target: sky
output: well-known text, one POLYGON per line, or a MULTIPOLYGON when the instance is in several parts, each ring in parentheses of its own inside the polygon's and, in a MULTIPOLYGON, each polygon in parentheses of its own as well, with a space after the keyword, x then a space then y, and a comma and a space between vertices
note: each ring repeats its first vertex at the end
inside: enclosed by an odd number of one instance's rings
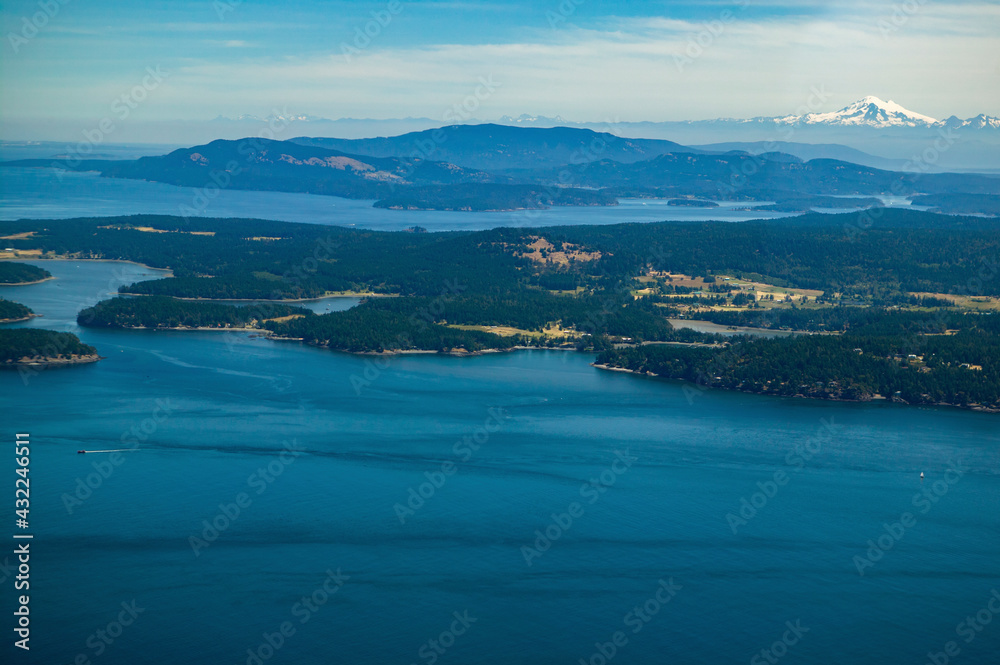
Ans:
POLYGON ((937 118, 1000 113, 1000 2, 758 0, 675 2, 575 0, 499 1, 270 2, 263 0, 215 0, 155 2, 108 0, 2 0, 1 137, 12 140, 23 127, 87 128, 107 117, 119 124, 209 120, 217 116, 267 115, 276 111, 335 119, 425 117, 443 121, 463 104, 484 121, 523 113, 562 117, 572 121, 659 121, 785 115, 800 109, 822 90, 822 104, 809 110, 831 111, 871 94, 937 118))

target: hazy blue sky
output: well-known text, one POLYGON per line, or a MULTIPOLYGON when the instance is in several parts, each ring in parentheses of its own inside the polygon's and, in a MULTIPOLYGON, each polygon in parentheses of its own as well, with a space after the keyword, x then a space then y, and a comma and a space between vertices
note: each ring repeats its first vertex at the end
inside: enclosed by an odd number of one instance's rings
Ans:
POLYGON ((2 113, 6 123, 23 119, 88 119, 108 116, 117 99, 145 81, 149 89, 130 112, 132 121, 203 120, 219 115, 266 114, 275 108, 332 118, 424 116, 437 119, 476 90, 482 77, 499 85, 482 99, 475 117, 488 119, 523 113, 559 115, 571 120, 671 120, 787 114, 805 102, 814 86, 825 88, 830 97, 820 110, 832 110, 872 94, 935 117, 1000 114, 1000 2, 819 2, 815 1, 669 2, 574 0, 527 2, 280 2, 225 0, 146 2, 133 0, 3 1, 2 113), (366 47, 345 57, 344 51, 367 26, 374 35, 366 47), (373 23, 372 12, 392 17, 385 26, 373 23), (148 76, 147 67, 167 75, 160 83, 148 76), (32 17, 42 26, 32 33, 32 17))

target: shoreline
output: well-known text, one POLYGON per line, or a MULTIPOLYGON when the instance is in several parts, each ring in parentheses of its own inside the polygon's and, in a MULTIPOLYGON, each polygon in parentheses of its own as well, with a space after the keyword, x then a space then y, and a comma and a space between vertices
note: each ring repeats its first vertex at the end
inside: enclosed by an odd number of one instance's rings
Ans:
POLYGON ((0 324, 4 324, 17 323, 21 322, 28 321, 34 318, 40 318, 42 315, 32 313, 27 316, 21 318, 11 319, 0 319, 0 324))
POLYGON ((617 200, 613 203, 571 204, 552 204, 547 206, 533 207, 494 208, 486 209, 457 208, 423 207, 395 205, 389 206, 371 206, 377 209, 400 211, 443 212, 494 213, 502 213, 528 211, 542 211, 554 208, 582 208, 605 207, 614 207, 620 205, 620 201, 617 200))
MULTIPOLYGON (((47 257, 0 257, 0 261, 13 261, 17 262, 40 261, 75 261, 98 262, 126 263, 153 270, 167 272, 171 278, 173 275, 172 269, 166 268, 160 268, 134 261, 121 259, 87 258, 76 257, 69 255, 58 255, 47 257)), ((57 279, 53 276, 33 283, 39 283, 51 279, 57 279)))
POLYGON ((282 337, 271 334, 263 336, 272 341, 281 341, 300 342, 305 346, 358 356, 373 356, 386 357, 408 355, 443 355, 457 357, 469 357, 526 350, 567 351, 577 352, 577 348, 565 347, 525 346, 521 345, 505 348, 493 348, 470 351, 464 349, 447 351, 431 349, 400 349, 377 351, 356 351, 334 348, 327 345, 306 343, 303 338, 282 337))
MULTIPOLYGON (((264 304, 271 303, 292 303, 315 302, 329 299, 344 298, 400 297, 397 294, 387 294, 356 292, 342 292, 315 297, 294 299, 241 298, 217 298, 185 297, 166 295, 158 297, 168 297, 177 300, 193 302, 214 302, 223 304, 229 302, 255 302, 264 304)), ((159 294, 147 294, 120 292, 116 296, 141 297, 155 297, 159 294)))
POLYGON ((111 330, 147 331, 159 331, 163 330, 168 331, 191 332, 214 331, 258 332, 262 333, 266 332, 266 329, 258 328, 236 327, 156 327, 134 326, 82 326, 85 328, 89 328, 111 330))
MULTIPOLYGON (((891 401, 881 396, 874 396, 869 399, 850 399, 834 397, 825 397, 799 394, 791 395, 781 395, 764 392, 717 386, 704 386, 712 389, 766 397, 779 397, 793 399, 807 399, 819 401, 864 404, 875 402, 887 402, 916 407, 946 407, 983 413, 1000 414, 1000 409, 977 405, 966 406, 941 402, 923 402, 913 403, 902 401, 891 401)), ((685 379, 665 377, 652 372, 635 370, 595 363, 590 365, 600 370, 626 373, 689 383, 693 383, 685 379)))
MULTIPOLYGON (((51 276, 43 278, 42 279, 29 282, 7 283, 0 283, 0 287, 13 286, 25 286, 39 284, 48 281, 55 280, 57 277, 49 275, 51 276)), ((0 259, 1 260, 8 260, 6 259, 0 259)))
POLYGON ((17 361, 7 361, 1 364, 0 367, 13 369, 23 367, 39 368, 60 367, 94 363, 106 358, 96 354, 83 356, 72 356, 68 359, 64 358, 56 358, 36 356, 26 360, 23 358, 17 361))

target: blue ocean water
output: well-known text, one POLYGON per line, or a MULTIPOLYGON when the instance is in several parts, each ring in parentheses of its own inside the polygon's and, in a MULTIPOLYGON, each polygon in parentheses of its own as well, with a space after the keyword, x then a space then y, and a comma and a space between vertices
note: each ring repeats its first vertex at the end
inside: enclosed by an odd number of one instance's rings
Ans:
MULTIPOLYGON (((106 357, 100 363, 28 375, 0 372, 6 438, 27 430, 32 438, 31 571, 32 651, 16 663, 427 663, 766 663, 762 650, 782 663, 924 663, 954 640, 958 663, 997 663, 1000 626, 988 604, 1000 584, 1000 427, 996 416, 949 409, 794 400, 697 389, 691 385, 596 370, 588 353, 532 351, 471 357, 406 356, 383 360, 228 334, 77 329, 74 314, 122 281, 155 277, 155 271, 127 263, 46 262, 58 280, 0 291, 46 315, 29 325, 74 331, 106 357), (955 628, 979 612, 979 631, 955 628), (887 545, 868 559, 869 539, 887 545), (132 451, 76 455, 78 449, 132 451)), ((3 585, 5 653, 11 653, 12 589, 10 575, 3 585)))
POLYGON ((104 178, 95 173, 76 173, 44 168, 3 168, 0 172, 0 219, 55 219, 72 217, 150 214, 253 218, 397 231, 418 225, 430 231, 480 230, 498 227, 534 227, 576 224, 604 224, 671 220, 694 221, 712 220, 739 221, 785 217, 790 214, 741 210, 747 204, 734 202, 723 203, 719 208, 699 209, 670 206, 663 200, 624 199, 617 207, 555 207, 545 210, 502 212, 451 212, 386 210, 373 208, 371 200, 354 200, 318 195, 231 190, 211 191, 144 181, 104 178))

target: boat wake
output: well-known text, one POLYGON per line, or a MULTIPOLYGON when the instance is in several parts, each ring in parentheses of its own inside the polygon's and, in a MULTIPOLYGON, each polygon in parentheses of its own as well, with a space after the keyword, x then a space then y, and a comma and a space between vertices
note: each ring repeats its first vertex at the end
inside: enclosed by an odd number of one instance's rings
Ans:
POLYGON ((78 454, 97 453, 104 453, 127 452, 134 452, 140 450, 136 448, 130 448, 128 449, 122 449, 100 450, 77 450, 78 454))

